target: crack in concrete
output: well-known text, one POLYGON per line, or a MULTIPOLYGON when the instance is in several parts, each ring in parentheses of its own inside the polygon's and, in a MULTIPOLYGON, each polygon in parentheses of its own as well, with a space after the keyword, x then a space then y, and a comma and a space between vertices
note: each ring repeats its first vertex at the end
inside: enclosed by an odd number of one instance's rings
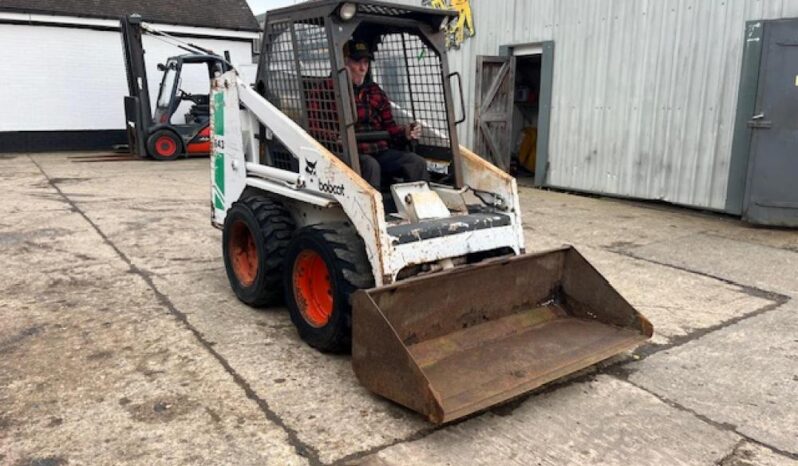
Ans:
POLYGON ((635 350, 634 354, 644 359, 654 354, 677 347, 700 338, 714 332, 734 325, 745 320, 756 317, 779 308, 791 300, 790 296, 737 283, 725 278, 675 265, 644 258, 625 251, 605 249, 610 252, 637 260, 654 264, 713 279, 738 288, 744 294, 772 302, 755 310, 727 320, 715 325, 699 329, 682 336, 669 337, 669 343, 656 345, 651 344, 639 347, 635 350))
POLYGON ((298 455, 307 459, 311 465, 323 465, 318 450, 300 439, 296 430, 288 426, 270 407, 267 401, 260 397, 245 378, 238 373, 222 355, 213 348, 213 344, 197 329, 189 322, 186 314, 178 310, 167 296, 160 291, 153 281, 150 273, 137 267, 83 211, 67 196, 60 189, 38 163, 29 155, 28 157, 67 204, 87 222, 92 227, 108 246, 112 248, 116 253, 130 268, 130 272, 140 276, 170 313, 190 331, 204 349, 211 354, 244 392, 248 398, 255 402, 268 420, 284 430, 288 438, 288 442, 294 449, 298 455))
MULTIPOLYGON (((782 247, 759 243, 751 240, 734 238, 721 235, 713 231, 709 230, 701 233, 704 235, 710 237, 727 241, 733 241, 774 250, 777 251, 786 251, 795 253, 798 252, 798 246, 788 246, 782 247)), ((792 229, 784 226, 783 231, 791 231, 792 229)), ((779 227, 770 227, 778 231, 779 227)))
POLYGON ((636 384, 628 379, 628 374, 621 371, 608 371, 607 374, 612 376, 637 388, 645 392, 671 407, 680 411, 690 414, 696 418, 720 430, 733 433, 748 441, 769 449, 779 454, 798 461, 798 453, 783 450, 751 437, 738 431, 738 426, 714 420, 708 416, 701 414, 696 411, 656 393, 640 385, 636 384))
POLYGON ((420 430, 404 438, 359 452, 353 453, 333 462, 332 465, 352 465, 359 464, 356 460, 372 455, 390 447, 423 439, 437 432, 472 420, 487 414, 503 417, 509 416, 531 398, 551 393, 561 388, 576 384, 585 383, 595 380, 597 375, 606 374, 615 367, 637 361, 626 358, 621 360, 617 357, 598 362, 594 365, 546 384, 509 400, 442 425, 420 430))
POLYGON ((739 448, 745 444, 746 440, 741 438, 734 446, 730 452, 730 453, 725 456, 716 462, 715 463, 716 466, 722 466, 729 463, 736 455, 739 448))
MULTIPOLYGON (((635 352, 642 360, 656 353, 674 348, 695 340, 714 332, 777 309, 790 301, 791 297, 780 293, 738 283, 722 277, 676 265, 641 257, 627 251, 606 249, 611 252, 634 259, 713 279, 739 288, 742 293, 755 297, 771 301, 771 303, 751 312, 725 321, 717 325, 701 329, 684 336, 672 338, 667 345, 650 345, 638 348, 635 352)), ((783 450, 748 436, 738 431, 736 426, 716 421, 710 418, 630 381, 629 377, 633 372, 624 367, 627 363, 622 363, 608 369, 606 373, 630 384, 648 393, 668 405, 674 408, 690 414, 702 421, 722 430, 733 432, 749 442, 759 445, 779 454, 794 459, 798 459, 798 454, 783 450)), ((718 463, 719 464, 734 455, 739 445, 733 451, 718 463)))
MULTIPOLYGON (((743 450, 741 452, 742 447, 747 443, 751 443, 751 441, 745 438, 741 438, 741 440, 737 443, 729 454, 717 462, 716 461, 716 466, 744 466, 749 465, 753 466, 755 463, 748 461, 754 459, 746 454, 747 452, 743 450)), ((784 456, 784 455, 766 445, 759 443, 753 442, 778 456, 784 456)))
POLYGON ((713 326, 702 328, 681 336, 670 337, 667 344, 651 344, 639 347, 633 353, 642 360, 660 352, 681 346, 692 341, 697 340, 713 332, 727 328, 741 322, 761 315, 779 308, 791 299, 787 298, 786 300, 773 302, 751 312, 730 319, 713 326))
POLYGON ((690 273, 720 281, 727 284, 738 287, 742 292, 754 297, 757 297, 774 301, 782 299, 790 300, 790 296, 778 292, 770 291, 748 285, 738 283, 726 278, 708 273, 673 264, 666 263, 636 255, 630 252, 621 250, 605 249, 606 251, 634 259, 690 273))
MULTIPOLYGON (((385 444, 373 447, 369 449, 352 453, 328 464, 336 466, 347 466, 360 464, 359 460, 396 445, 412 442, 423 439, 432 434, 449 426, 458 424, 465 420, 461 420, 453 423, 422 429, 412 434, 405 438, 400 439, 396 439, 392 442, 385 444)), ((471 417, 465 418, 470 419, 471 417)))

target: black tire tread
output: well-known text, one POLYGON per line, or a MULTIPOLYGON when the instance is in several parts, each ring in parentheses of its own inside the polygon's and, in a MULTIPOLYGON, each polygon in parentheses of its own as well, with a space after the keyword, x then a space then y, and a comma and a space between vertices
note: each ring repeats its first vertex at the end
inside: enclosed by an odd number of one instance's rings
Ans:
POLYGON ((323 237, 332 245, 344 277, 352 288, 352 292, 358 289, 366 289, 374 287, 374 281, 364 242, 352 227, 347 223, 342 223, 337 229, 323 229, 323 237))
MULTIPOLYGON (((335 256, 335 267, 340 270, 343 281, 339 282, 342 286, 342 293, 350 299, 346 306, 348 311, 343 315, 345 324, 336 328, 334 334, 323 346, 307 340, 309 344, 322 351, 339 353, 349 351, 351 347, 351 294, 360 289, 366 289, 374 287, 374 280, 363 241, 351 225, 347 222, 335 222, 308 226, 299 231, 312 229, 322 237, 331 248, 335 256)), ((299 322, 294 322, 299 328, 299 322)), ((296 318, 292 313, 292 319, 296 318)))
POLYGON ((267 272, 264 278, 265 285, 255 299, 248 303, 254 307, 259 307, 282 304, 283 298, 282 276, 283 260, 287 246, 295 229, 295 223, 286 208, 278 201, 274 199, 260 196, 252 196, 233 204, 244 203, 252 212, 260 227, 260 231, 266 250, 266 268, 267 272))
POLYGON ((173 131, 164 129, 160 129, 149 135, 145 142, 144 142, 149 156, 154 160, 162 162, 167 161, 173 161, 180 158, 182 156, 187 156, 186 150, 184 146, 184 143, 181 137, 173 131), (156 140, 158 135, 167 135, 171 136, 177 146, 177 153, 172 157, 165 158, 158 155, 157 150, 153 148, 153 141, 156 140))

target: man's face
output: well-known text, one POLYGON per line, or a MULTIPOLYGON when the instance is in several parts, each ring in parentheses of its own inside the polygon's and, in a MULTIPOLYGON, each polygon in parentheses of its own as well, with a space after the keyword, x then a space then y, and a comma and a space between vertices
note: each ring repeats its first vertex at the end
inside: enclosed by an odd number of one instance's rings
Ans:
POLYGON ((346 66, 350 73, 352 80, 355 85, 362 85, 369 68, 369 58, 362 58, 357 60, 350 58, 346 58, 346 66))

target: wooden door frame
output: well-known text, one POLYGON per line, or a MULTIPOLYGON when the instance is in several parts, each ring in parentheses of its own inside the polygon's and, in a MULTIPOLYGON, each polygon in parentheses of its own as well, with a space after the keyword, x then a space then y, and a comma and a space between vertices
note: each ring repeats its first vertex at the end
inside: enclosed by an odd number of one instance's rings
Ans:
POLYGON ((484 140, 486 150, 494 156, 489 157, 489 161, 503 170, 508 170, 511 158, 510 153, 511 149, 508 145, 506 167, 503 167, 499 158, 504 156, 487 127, 487 123, 506 121, 508 126, 507 131, 512 135, 513 96, 515 73, 515 63, 512 56, 477 55, 476 67, 474 126, 475 150, 481 152, 482 147, 477 144, 480 139, 484 140), (495 101, 507 74, 511 74, 512 80, 508 96, 508 107, 503 118, 483 118, 483 116, 488 117, 482 110, 495 101), (502 63, 499 71, 484 98, 482 94, 484 62, 493 64, 502 63))

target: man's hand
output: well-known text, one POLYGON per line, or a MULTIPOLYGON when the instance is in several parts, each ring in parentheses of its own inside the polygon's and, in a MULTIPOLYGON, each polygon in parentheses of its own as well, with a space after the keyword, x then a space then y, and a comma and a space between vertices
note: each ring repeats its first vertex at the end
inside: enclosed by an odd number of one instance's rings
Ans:
POLYGON ((418 140, 420 137, 422 132, 421 125, 417 122, 413 122, 405 127, 405 134, 408 140, 418 140))

